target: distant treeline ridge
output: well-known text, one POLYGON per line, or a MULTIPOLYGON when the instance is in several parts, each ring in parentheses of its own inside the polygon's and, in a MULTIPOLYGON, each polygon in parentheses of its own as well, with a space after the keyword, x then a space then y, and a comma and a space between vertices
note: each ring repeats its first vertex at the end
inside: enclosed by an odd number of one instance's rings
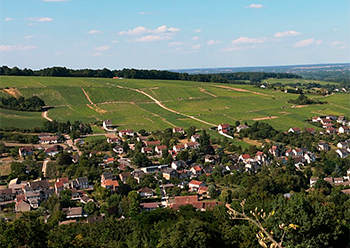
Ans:
POLYGON ((0 75, 23 76, 40 76, 63 77, 88 77, 111 78, 116 77, 136 79, 152 79, 175 80, 179 80, 203 82, 233 83, 247 83, 248 79, 252 83, 259 83, 261 80, 269 78, 301 78, 301 76, 295 74, 287 73, 257 72, 239 72, 231 73, 209 74, 196 74, 180 73, 162 70, 144 70, 134 69, 110 70, 106 68, 94 70, 92 69, 80 69, 76 70, 63 67, 58 67, 46 68, 38 70, 33 70, 25 68, 21 70, 17 67, 10 68, 6 66, 2 66, 0 69, 0 75))

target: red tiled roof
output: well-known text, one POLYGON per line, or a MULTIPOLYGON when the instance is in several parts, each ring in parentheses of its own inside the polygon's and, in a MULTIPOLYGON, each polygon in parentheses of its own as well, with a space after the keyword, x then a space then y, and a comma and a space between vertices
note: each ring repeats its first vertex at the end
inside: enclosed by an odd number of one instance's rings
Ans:
POLYGON ((109 186, 118 187, 119 185, 118 181, 116 180, 106 179, 108 180, 103 180, 105 181, 101 182, 101 187, 102 185, 106 186, 109 186))
POLYGON ((250 155, 248 154, 242 154, 242 158, 245 159, 249 159, 250 157, 250 155))
POLYGON ((141 148, 146 152, 149 151, 153 151, 153 148, 151 147, 145 147, 141 148))
POLYGON ((40 137, 40 140, 43 141, 53 141, 58 140, 58 137, 56 136, 46 136, 48 137, 44 136, 46 137, 40 137))
POLYGON ((183 128, 181 127, 176 127, 175 126, 174 131, 177 132, 183 131, 183 128))
POLYGON ((159 140, 155 141, 147 141, 145 142, 146 146, 156 146, 161 144, 161 141, 157 141, 159 140))
POLYGON ((191 184, 197 185, 200 186, 198 185, 203 184, 203 182, 195 180, 193 180, 188 183, 191 184))
POLYGON ((159 145, 161 146, 156 146, 157 149, 161 151, 162 150, 168 149, 167 148, 167 146, 163 145, 159 145))
POLYGON ((221 127, 224 129, 226 129, 230 127, 230 125, 228 124, 221 124, 221 127))
POLYGON ((69 179, 66 177, 62 178, 58 178, 57 182, 58 180, 58 182, 69 183, 69 179))
POLYGON ((176 149, 180 149, 185 148, 185 146, 181 144, 179 145, 175 145, 176 149))
POLYGON ((59 181, 55 183, 55 188, 62 188, 64 186, 63 182, 59 181))
POLYGON ((194 146, 198 145, 198 142, 189 142, 185 144, 188 146, 194 146))

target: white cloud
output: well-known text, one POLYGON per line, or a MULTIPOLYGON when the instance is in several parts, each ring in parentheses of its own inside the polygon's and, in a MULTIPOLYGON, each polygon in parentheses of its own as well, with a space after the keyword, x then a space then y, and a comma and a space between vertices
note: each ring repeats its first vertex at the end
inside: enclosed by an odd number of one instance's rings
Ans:
POLYGON ((7 21, 12 21, 14 19, 12 18, 8 17, 3 20, 7 21))
POLYGON ((195 41, 200 39, 200 37, 196 36, 197 37, 192 37, 191 40, 195 41))
POLYGON ((20 51, 33 50, 37 48, 36 46, 31 46, 15 45, 0 45, 0 51, 20 51))
POLYGON ((174 27, 167 28, 166 25, 163 25, 153 30, 142 26, 137 27, 131 30, 119 32, 119 35, 132 35, 151 34, 157 34, 170 32, 171 33, 179 32, 181 30, 178 28, 172 28, 174 27))
POLYGON ((197 50, 201 48, 201 45, 199 44, 195 44, 197 45, 193 45, 192 48, 193 50, 197 50))
POLYGON ((184 45, 187 43, 181 42, 172 42, 167 45, 169 46, 179 46, 184 45))
POLYGON ((55 52, 54 55, 62 55, 62 52, 55 52))
POLYGON ((335 28, 337 29, 332 30, 335 32, 339 31, 339 29, 335 28))
POLYGON ((331 45, 336 46, 340 45, 344 45, 347 43, 345 42, 339 41, 335 41, 331 43, 331 45))
POLYGON ((93 56, 102 56, 104 54, 100 53, 94 53, 93 56))
POLYGON ((244 7, 247 8, 252 8, 256 9, 263 8, 263 5, 259 4, 249 4, 251 5, 244 7))
POLYGON ((94 48, 95 50, 102 51, 103 51, 107 50, 111 47, 107 45, 103 46, 94 48))
POLYGON ((220 43, 220 41, 218 40, 209 40, 207 43, 207 45, 212 45, 220 43))
MULTIPOLYGON (((241 37, 239 38, 231 41, 232 46, 226 48, 221 51, 235 51, 245 49, 254 49, 259 47, 253 44, 259 44, 263 43, 267 41, 267 38, 265 37, 257 38, 241 37)), ((212 43, 213 43, 213 41, 209 42, 212 43)))
POLYGON ((32 35, 28 35, 23 38, 28 39, 34 38, 34 36, 32 35))
POLYGON ((273 36, 277 38, 278 38, 290 36, 296 36, 301 34, 301 33, 296 31, 290 30, 291 31, 278 32, 273 36))
POLYGON ((198 33, 202 32, 201 31, 201 29, 192 30, 195 32, 198 33))
POLYGON ((30 21, 41 22, 51 22, 53 19, 49 17, 38 17, 34 18, 31 18, 27 19, 30 21))
POLYGON ((241 37, 237 39, 232 41, 231 42, 232 45, 241 44, 248 44, 263 43, 267 40, 266 37, 256 38, 241 37))
POLYGON ((228 47, 224 49, 221 50, 223 51, 236 51, 245 49, 245 47, 241 47, 231 46, 232 47, 228 47))
POLYGON ((91 30, 86 33, 91 34, 97 34, 104 33, 102 31, 98 30, 91 30))
POLYGON ((174 28, 172 27, 168 29, 168 31, 173 32, 178 32, 181 30, 178 28, 174 28))
POLYGON ((146 35, 148 36, 144 36, 140 38, 133 40, 136 42, 148 42, 157 41, 170 40, 172 37, 168 35, 146 35))
POLYGON ((309 46, 313 44, 319 45, 322 44, 322 41, 320 40, 315 41, 315 40, 311 38, 309 39, 302 40, 298 42, 293 46, 296 47, 305 47, 309 46))
POLYGON ((118 43, 118 40, 113 40, 112 43, 114 44, 118 43))

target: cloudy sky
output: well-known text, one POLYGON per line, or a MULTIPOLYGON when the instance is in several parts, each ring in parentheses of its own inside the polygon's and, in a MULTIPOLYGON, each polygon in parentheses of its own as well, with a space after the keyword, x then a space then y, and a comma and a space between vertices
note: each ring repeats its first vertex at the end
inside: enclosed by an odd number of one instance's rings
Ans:
POLYGON ((166 69, 255 66, 350 62, 350 0, 329 1, 325 0, 295 0, 291 1, 273 0, 256 1, 238 0, 146 0, 0 0, 0 65, 24 67, 35 69, 54 66, 65 66, 71 68, 107 68, 114 69, 129 68, 166 69))

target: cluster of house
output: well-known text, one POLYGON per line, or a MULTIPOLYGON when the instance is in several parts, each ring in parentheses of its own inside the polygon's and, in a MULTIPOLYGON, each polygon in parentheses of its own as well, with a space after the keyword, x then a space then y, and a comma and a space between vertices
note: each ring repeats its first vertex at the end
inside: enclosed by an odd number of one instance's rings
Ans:
POLYGON ((44 150, 45 155, 53 157, 60 153, 60 146, 58 145, 54 145, 51 147, 46 148, 46 149, 41 147, 35 148, 32 146, 28 146, 19 148, 19 156, 23 158, 27 156, 33 155, 36 149, 37 150, 44 150))
MULTIPOLYGON (((337 143, 337 148, 339 148, 335 151, 340 158, 345 158, 350 155, 350 140, 348 140, 346 141, 337 143)), ((319 151, 324 151, 326 152, 330 150, 330 147, 328 143, 326 142, 319 142, 317 147, 319 151)))
MULTIPOLYGON (((332 185, 337 186, 350 186, 350 169, 348 169, 347 172, 347 176, 339 177, 326 177, 322 179, 332 185)), ((314 187, 317 181, 321 179, 318 177, 311 177, 310 180, 310 187, 314 187)), ((345 193, 350 194, 350 191, 346 191, 345 193)))
MULTIPOLYGON (((161 141, 157 140, 148 141, 149 136, 144 136, 140 135, 136 138, 140 142, 142 142, 143 146, 141 149, 141 152, 147 155, 151 155, 153 154, 157 155, 161 155, 165 152, 170 153, 175 160, 178 153, 184 150, 197 148, 201 145, 197 142, 200 137, 197 133, 191 136, 190 141, 183 144, 178 144, 173 146, 172 149, 167 149, 167 146, 161 145, 161 141)), ((128 136, 135 136, 135 134, 132 130, 128 129, 124 129, 118 132, 118 136, 108 137, 107 139, 107 143, 117 145, 113 149, 114 152, 119 155, 125 153, 124 149, 122 145, 123 141, 122 138, 127 135, 128 136)), ((178 133, 185 134, 184 128, 177 127, 172 129, 174 133, 178 133)), ((129 148, 133 150, 134 146, 129 144, 129 148)))
POLYGON ((60 147, 60 146, 56 144, 59 143, 59 137, 57 136, 53 136, 49 134, 45 133, 38 134, 39 140, 38 144, 43 145, 52 145, 52 146, 45 148, 41 146, 40 146, 36 148, 32 146, 28 146, 19 148, 19 156, 23 158, 34 154, 35 150, 41 151, 44 150, 44 152, 47 156, 51 156, 53 157, 57 155, 59 153, 60 147))
POLYGON ((316 161, 316 157, 315 153, 312 152, 305 148, 296 148, 284 150, 280 147, 276 146, 272 146, 269 150, 269 153, 274 156, 276 161, 281 162, 286 165, 288 161, 288 157, 292 157, 295 166, 298 168, 306 163, 310 163, 316 161))
POLYGON ((350 155, 350 140, 349 140, 342 142, 338 142, 337 144, 338 150, 337 148, 336 152, 340 158, 344 158, 350 155))
MULTIPOLYGON (((219 126, 218 124, 217 130, 219 133, 220 134, 226 137, 233 139, 234 138, 230 135, 229 134, 230 131, 234 129, 228 124, 220 124, 219 126)), ((239 133, 242 130, 249 128, 249 126, 245 125, 238 125, 235 129, 235 131, 239 133)))
POLYGON ((324 128, 326 133, 333 134, 346 134, 350 133, 350 121, 344 116, 327 115, 328 116, 316 117, 312 117, 312 122, 322 124, 322 128, 324 128), (336 123, 338 123, 339 127, 337 129, 336 127, 336 123))
POLYGON ((39 139, 39 144, 57 144, 59 139, 59 137, 57 136, 53 136, 49 134, 45 133, 42 133, 38 135, 39 139))
POLYGON ((46 201, 50 196, 54 194, 58 194, 66 188, 71 190, 72 194, 72 200, 79 200, 84 203, 93 200, 88 198, 85 194, 83 190, 86 189, 91 188, 88 183, 88 179, 86 177, 83 177, 72 180, 68 180, 67 178, 58 178, 53 187, 50 186, 49 180, 38 180, 29 182, 25 181, 21 181, 17 178, 10 181, 7 189, 0 190, 0 204, 3 205, 8 203, 15 202, 15 212, 24 212, 34 210, 38 208, 42 202, 46 201))

